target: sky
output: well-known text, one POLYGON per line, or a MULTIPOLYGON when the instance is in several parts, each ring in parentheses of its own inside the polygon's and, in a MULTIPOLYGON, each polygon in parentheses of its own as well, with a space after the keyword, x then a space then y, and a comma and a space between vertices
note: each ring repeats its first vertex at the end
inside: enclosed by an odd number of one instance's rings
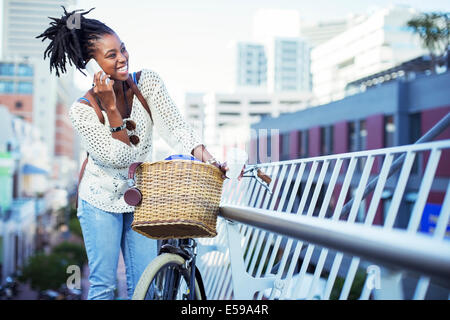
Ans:
MULTIPOLYGON (((161 75, 170 94, 178 104, 182 104, 185 92, 208 92, 212 91, 227 92, 233 90, 234 78, 234 52, 232 44, 236 41, 252 40, 252 17, 258 9, 266 8, 298 10, 302 22, 313 22, 344 18, 348 15, 362 13, 393 4, 407 5, 423 11, 450 11, 450 1, 446 0, 338 0, 213 0, 146 0, 77 0, 76 8, 85 10, 96 7, 87 17, 99 19, 112 28, 126 45, 130 55, 130 71, 136 71, 145 68, 152 69, 161 75)), ((83 90, 89 86, 90 82, 77 71, 76 84, 83 90)))

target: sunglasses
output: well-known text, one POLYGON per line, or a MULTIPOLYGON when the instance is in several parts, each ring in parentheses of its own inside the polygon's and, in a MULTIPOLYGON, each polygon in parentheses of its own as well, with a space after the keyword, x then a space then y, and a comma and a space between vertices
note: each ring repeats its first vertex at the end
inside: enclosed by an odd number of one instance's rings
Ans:
MULTIPOLYGON (((136 129, 136 123, 132 120, 126 120, 126 129, 130 131, 132 131, 136 129)), ((129 137, 130 143, 134 144, 132 145, 137 145, 140 141, 139 137, 136 135, 132 135, 130 136, 129 137)))

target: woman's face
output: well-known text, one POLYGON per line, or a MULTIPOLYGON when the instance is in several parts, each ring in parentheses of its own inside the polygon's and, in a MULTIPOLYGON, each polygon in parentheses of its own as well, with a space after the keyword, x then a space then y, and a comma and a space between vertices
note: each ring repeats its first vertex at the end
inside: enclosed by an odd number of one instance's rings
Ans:
POLYGON ((106 74, 110 75, 113 80, 117 80, 126 81, 128 77, 128 63, 129 55, 127 51, 123 42, 119 38, 116 34, 106 34, 96 42, 96 49, 94 55, 95 59, 106 74))

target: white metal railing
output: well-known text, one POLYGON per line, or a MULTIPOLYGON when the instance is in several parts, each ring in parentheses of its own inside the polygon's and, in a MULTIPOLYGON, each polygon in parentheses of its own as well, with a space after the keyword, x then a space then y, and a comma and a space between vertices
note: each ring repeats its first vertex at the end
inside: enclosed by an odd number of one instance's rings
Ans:
POLYGON ((450 195, 449 176, 444 176, 448 166, 441 154, 449 152, 450 140, 381 149, 264 164, 261 169, 272 177, 271 195, 253 179, 244 178, 240 181, 228 180, 224 186, 218 228, 218 236, 212 239, 200 239, 200 253, 198 261, 209 299, 402 299, 448 298, 450 285, 450 239, 447 231, 450 217, 450 195), (439 193, 443 198, 434 229, 427 233, 421 232, 422 218, 431 191, 439 193), (395 160, 404 156, 399 172, 389 177, 389 172, 395 160), (365 199, 363 195, 369 182, 378 176, 373 189, 365 199), (343 207, 352 198, 349 209, 343 215, 343 207))

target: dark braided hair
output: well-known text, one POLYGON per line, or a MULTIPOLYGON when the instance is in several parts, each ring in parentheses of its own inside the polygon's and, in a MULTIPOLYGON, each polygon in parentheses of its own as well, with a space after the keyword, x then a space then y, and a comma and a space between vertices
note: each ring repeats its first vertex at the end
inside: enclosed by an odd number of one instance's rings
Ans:
POLYGON ((60 72, 65 74, 67 59, 70 65, 74 65, 79 71, 85 74, 82 70, 86 64, 93 56, 95 49, 95 42, 101 38, 104 34, 115 34, 115 32, 103 23, 94 19, 88 19, 83 16, 87 14, 95 8, 85 12, 79 13, 78 12, 83 10, 75 10, 68 13, 63 5, 64 15, 60 18, 55 18, 49 17, 52 21, 49 28, 35 38, 42 38, 42 42, 46 39, 52 40, 44 52, 44 60, 50 57, 50 73, 54 67, 59 78, 60 72), (80 23, 79 28, 75 27, 69 28, 68 21, 73 18, 75 12, 80 16, 80 23))

